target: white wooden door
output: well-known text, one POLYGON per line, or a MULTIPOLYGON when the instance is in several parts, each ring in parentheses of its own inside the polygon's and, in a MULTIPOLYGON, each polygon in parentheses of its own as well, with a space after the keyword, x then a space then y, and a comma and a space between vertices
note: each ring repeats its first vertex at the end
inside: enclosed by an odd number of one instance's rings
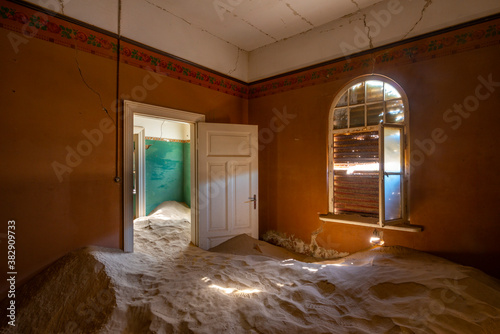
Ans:
POLYGON ((209 249, 239 234, 247 234, 257 239, 258 234, 258 128, 254 125, 218 124, 214 123, 198 123, 198 173, 199 205, 198 246, 203 249, 209 249))

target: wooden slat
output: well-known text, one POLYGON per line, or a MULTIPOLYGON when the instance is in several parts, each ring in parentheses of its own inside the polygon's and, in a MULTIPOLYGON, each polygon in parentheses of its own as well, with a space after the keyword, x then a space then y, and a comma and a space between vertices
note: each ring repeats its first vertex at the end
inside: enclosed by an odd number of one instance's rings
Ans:
POLYGON ((346 168, 367 164, 379 163, 378 144, 378 131, 352 134, 338 134, 334 135, 333 152, 334 150, 334 203, 335 213, 359 213, 377 217, 379 212, 379 188, 378 171, 357 171, 351 174, 347 174, 346 168))

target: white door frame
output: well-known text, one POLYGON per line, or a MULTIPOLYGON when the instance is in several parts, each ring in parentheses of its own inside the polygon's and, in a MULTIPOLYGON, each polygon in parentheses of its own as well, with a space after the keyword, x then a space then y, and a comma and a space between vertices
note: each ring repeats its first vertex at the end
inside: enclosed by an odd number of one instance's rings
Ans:
POLYGON ((168 120, 189 123, 190 129, 191 185, 191 229, 192 241, 196 246, 198 243, 198 212, 197 208, 198 202, 197 157, 197 134, 196 123, 205 121, 205 115, 194 113, 163 107, 126 100, 124 102, 124 126, 123 137, 124 147, 123 162, 124 166, 123 189, 124 193, 123 200, 123 250, 126 252, 133 252, 133 151, 133 115, 136 114, 157 117, 168 120))
POLYGON ((134 126, 133 131, 134 135, 137 135, 137 146, 135 149, 136 157, 135 155, 136 179, 137 184, 136 187, 136 216, 141 217, 146 215, 145 204, 145 129, 141 127, 134 126))

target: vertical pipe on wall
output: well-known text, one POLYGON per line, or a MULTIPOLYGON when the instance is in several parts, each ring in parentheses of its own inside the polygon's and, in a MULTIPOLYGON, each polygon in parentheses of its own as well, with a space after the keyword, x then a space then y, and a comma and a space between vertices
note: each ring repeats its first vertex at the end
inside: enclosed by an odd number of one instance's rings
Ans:
MULTIPOLYGON (((120 120, 124 120, 124 112, 120 118, 120 105, 121 107, 119 88, 120 71, 121 37, 121 0, 118 0, 117 21, 117 48, 116 71, 116 98, 115 96, 116 104, 116 122, 115 127, 116 127, 115 150, 115 181, 118 182, 120 181, 119 174, 119 138, 120 134, 119 130, 120 120)), ((122 227, 121 236, 121 243, 120 247, 125 251, 133 251, 133 242, 132 244, 132 248, 128 250, 126 248, 126 234, 124 221, 126 217, 124 213, 124 207, 122 207, 120 211, 123 214, 122 219, 122 224, 119 225, 122 227)), ((125 195, 124 183, 121 182, 122 191, 121 192, 121 200, 122 206, 124 205, 125 195)), ((124 175, 123 170, 122 171, 122 175, 124 175)), ((124 168, 123 164, 121 168, 124 168)))
POLYGON ((121 48, 120 44, 121 34, 121 0, 118 0, 117 26, 117 31, 118 35, 117 42, 116 78, 116 130, 115 144, 116 148, 115 155, 115 180, 119 183, 119 137, 120 121, 124 117, 118 117, 120 113, 120 107, 121 105, 119 93, 120 64, 120 56, 121 48))

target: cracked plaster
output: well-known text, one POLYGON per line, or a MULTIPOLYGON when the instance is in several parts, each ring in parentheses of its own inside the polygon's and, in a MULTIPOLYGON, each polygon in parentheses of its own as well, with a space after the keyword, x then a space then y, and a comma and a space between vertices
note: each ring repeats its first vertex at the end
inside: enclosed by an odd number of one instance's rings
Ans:
POLYGON ((315 28, 302 35, 297 35, 280 42, 250 52, 249 75, 250 82, 331 60, 347 57, 358 52, 400 41, 406 38, 426 33, 482 17, 488 12, 492 14, 500 10, 500 3, 489 0, 480 0, 473 6, 463 3, 457 3, 451 0, 390 0, 379 2, 372 6, 359 9, 361 2, 357 0, 351 0, 352 7, 356 6, 357 11, 340 19, 315 28), (379 13, 392 10, 387 22, 382 22, 379 13), (342 42, 352 46, 347 53, 345 48, 341 47, 342 42), (287 57, 277 58, 282 54, 286 53, 287 57), (307 50, 307 52, 296 52, 296 50, 307 50))
POLYGON ((238 67, 239 60, 240 56, 240 51, 241 51, 245 52, 244 51, 238 48, 237 53, 237 55, 234 68, 230 70, 229 70, 227 74, 229 75, 233 73, 238 67))
POLYGON ((427 9, 432 3, 433 0, 425 0, 424 6, 423 7, 420 13, 420 17, 419 18, 406 34, 401 38, 404 39, 412 32, 413 32, 416 27, 422 20, 424 16, 424 13, 427 9))
MULTIPOLYGON (((370 2, 363 0, 345 0, 346 7, 351 13, 343 15, 339 19, 313 27, 315 20, 305 15, 304 8, 289 0, 281 0, 284 9, 281 13, 289 16, 276 16, 280 29, 291 28, 289 19, 294 16, 296 21, 306 22, 311 29, 291 36, 283 37, 260 25, 259 19, 248 18, 243 12, 253 8, 249 1, 238 2, 238 7, 230 11, 225 21, 220 21, 211 0, 208 7, 201 8, 201 21, 196 23, 187 16, 169 7, 171 2, 163 0, 147 0, 143 1, 129 0, 106 1, 88 0, 33 0, 32 2, 142 43, 241 80, 250 82, 333 59, 347 56, 339 46, 340 40, 352 44, 356 32, 352 29, 356 27, 366 32, 366 47, 357 47, 356 52, 402 40, 407 38, 496 13, 500 10, 500 6, 497 0, 476 0, 473 6, 465 2, 457 2, 453 0, 390 0, 371 2, 373 5, 366 7, 370 2), (382 32, 371 24, 374 18, 370 14, 372 10, 378 11, 387 9, 390 2, 400 3, 405 9, 398 17, 394 16, 388 27, 383 27, 382 32), (246 47, 237 46, 237 41, 247 33, 251 34, 253 29, 262 42, 268 42, 272 44, 248 52, 246 47), (211 24, 222 24, 228 32, 234 24, 240 23, 239 30, 232 34, 235 40, 231 42, 222 33, 203 26, 207 22, 211 24), (120 3, 124 3, 120 30, 118 21, 120 3), (151 33, 158 31, 163 21, 168 24, 168 29, 164 29, 159 33, 151 33), (173 19, 161 19, 165 9, 173 19), (205 19, 211 14, 215 18, 213 23, 205 19)), ((235 1, 229 0, 220 1, 234 5, 235 1)), ((248 47, 255 46, 260 43, 246 43, 248 47)), ((248 36, 245 41, 252 41, 248 36)))
POLYGON ((88 89, 96 95, 99 99, 100 104, 101 108, 106 114, 110 119, 114 121, 113 119, 106 108, 104 107, 101 94, 89 85, 84 76, 78 60, 78 51, 79 50, 75 49, 75 60, 79 74, 83 82, 88 89))
POLYGON ((285 2, 285 5, 291 10, 294 15, 300 17, 301 19, 302 20, 308 24, 312 27, 315 27, 313 23, 312 23, 304 17, 297 12, 290 4, 285 2))
POLYGON ((61 10, 60 10, 63 15, 65 15, 64 10, 64 0, 59 0, 61 8, 61 10))

